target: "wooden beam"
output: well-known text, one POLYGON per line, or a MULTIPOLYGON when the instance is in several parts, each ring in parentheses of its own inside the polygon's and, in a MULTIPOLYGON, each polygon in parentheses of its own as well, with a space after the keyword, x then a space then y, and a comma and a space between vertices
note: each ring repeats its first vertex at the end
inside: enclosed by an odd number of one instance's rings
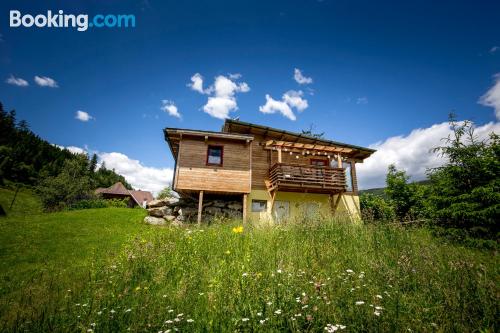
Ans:
POLYGON ((248 196, 247 194, 243 194, 243 210, 242 215, 243 219, 243 223, 246 223, 247 221, 247 200, 248 196))
POLYGON ((337 154, 338 168, 342 168, 342 158, 340 154, 341 153, 337 154))
POLYGON ((332 208, 332 215, 335 215, 337 209, 340 202, 342 196, 342 192, 339 192, 336 200, 333 207, 332 208))
POLYGON ((282 152, 281 148, 282 147, 278 148, 278 163, 282 163, 282 152))
POLYGON ((199 194, 198 214, 197 222, 200 226, 201 222, 202 215, 203 201, 203 191, 200 191, 199 194))

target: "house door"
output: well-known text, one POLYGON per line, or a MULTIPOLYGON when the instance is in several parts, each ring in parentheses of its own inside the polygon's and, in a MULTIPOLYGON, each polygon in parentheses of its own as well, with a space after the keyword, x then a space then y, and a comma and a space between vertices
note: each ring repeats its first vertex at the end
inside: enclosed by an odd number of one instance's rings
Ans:
POLYGON ((280 223, 285 220, 289 217, 289 202, 287 201, 275 201, 274 206, 273 213, 276 223, 280 223))

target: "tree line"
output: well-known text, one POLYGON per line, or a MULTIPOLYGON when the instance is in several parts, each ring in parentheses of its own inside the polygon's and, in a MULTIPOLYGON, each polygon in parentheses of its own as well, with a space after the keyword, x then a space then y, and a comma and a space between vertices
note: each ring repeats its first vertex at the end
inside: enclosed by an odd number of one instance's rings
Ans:
POLYGON ((389 166, 386 181, 385 195, 361 194, 360 201, 364 220, 373 222, 382 221, 423 221, 432 227, 437 233, 456 240, 485 240, 487 244, 493 245, 499 241, 500 201, 500 136, 492 131, 487 139, 479 139, 474 132, 474 126, 470 121, 457 122, 454 115, 450 115, 451 136, 444 138, 444 145, 435 148, 432 153, 440 154, 446 162, 442 166, 428 170, 428 181, 423 184, 409 182, 409 177, 403 170, 399 170, 393 165, 389 166))
POLYGON ((53 145, 32 132, 25 120, 17 121, 15 110, 6 111, 0 102, 0 185, 10 182, 34 187, 41 198, 46 209, 55 209, 59 207, 72 204, 84 198, 92 198, 94 190, 99 187, 108 187, 117 182, 122 182, 127 189, 133 189, 123 176, 119 175, 113 170, 107 169, 104 162, 98 167, 98 159, 95 153, 90 158, 85 154, 75 154, 63 148, 53 145))

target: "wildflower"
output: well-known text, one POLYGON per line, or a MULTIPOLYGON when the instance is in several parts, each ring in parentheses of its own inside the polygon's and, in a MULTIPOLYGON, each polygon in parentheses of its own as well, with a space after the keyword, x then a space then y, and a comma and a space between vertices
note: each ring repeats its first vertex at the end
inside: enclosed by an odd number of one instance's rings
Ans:
POLYGON ((90 326, 95 327, 96 323, 91 323, 90 326))
POLYGON ((249 320, 249 318, 242 318, 242 322, 250 321, 249 320))
POLYGON ((110 309, 110 313, 114 314, 116 312, 113 308, 111 311, 110 309))
POLYGON ((101 315, 102 313, 102 311, 97 312, 98 315, 101 315))
POLYGON ((279 269, 278 268, 277 273, 281 274, 283 272, 281 271, 283 270, 279 269))
POLYGON ((376 295, 375 297, 379 299, 380 299, 384 298, 380 295, 376 295))
POLYGON ((173 309, 169 309, 168 312, 169 313, 171 313, 175 311, 173 309))
POLYGON ((381 313, 378 311, 374 311, 374 315, 376 316, 380 316, 381 313))
POLYGON ((366 303, 363 301, 356 301, 355 304, 358 305, 362 305, 366 303))
POLYGON ((375 309, 378 310, 383 310, 384 308, 380 306, 375 306, 375 309))
POLYGON ((257 315, 257 316, 261 317, 259 316, 262 316, 262 312, 258 312, 257 315))
POLYGON ((303 315, 300 313, 298 313, 293 316, 297 317, 301 317, 303 315))
POLYGON ((266 320, 265 319, 263 320, 259 320, 259 322, 261 325, 265 323, 266 320))
POLYGON ((355 273, 354 272, 354 271, 350 269, 348 269, 345 271, 349 274, 355 273))
POLYGON ((194 320, 190 318, 188 319, 187 320, 188 323, 193 323, 194 321, 194 320))
POLYGON ((141 288, 142 287, 138 286, 135 288, 135 291, 139 291, 141 288))
POLYGON ((89 305, 86 303, 81 306, 86 307, 89 305))
POLYGON ((269 307, 270 306, 272 305, 272 302, 270 301, 266 303, 269 307))
POLYGON ((234 227, 232 230, 233 233, 243 233, 243 226, 237 226, 239 227, 234 227))
POLYGON ((181 317, 185 314, 181 313, 177 315, 177 317, 181 317))
POLYGON ((283 312, 281 311, 283 310, 279 309, 274 312, 276 315, 279 315, 283 312))
POLYGON ((131 312, 131 309, 130 308, 125 311, 126 313, 131 312))
POLYGON ((306 309, 308 307, 307 303, 306 305, 302 306, 302 309, 306 309))
POLYGON ((224 254, 228 255, 232 252, 229 250, 228 250, 224 252, 226 253, 224 254))
POLYGON ((92 332, 94 331, 90 328, 86 330, 88 331, 86 332, 92 332))
POLYGON ((202 296, 205 294, 202 292, 200 292, 199 295, 202 296))
POLYGON ((331 333, 332 333, 338 330, 338 326, 337 325, 327 324, 327 325, 324 329, 326 332, 331 333))
POLYGON ((174 322, 171 320, 167 320, 166 319, 165 324, 171 324, 174 322))
POLYGON ((180 322, 181 320, 181 319, 177 317, 173 320, 176 322, 180 322))
POLYGON ((242 277, 244 277, 248 276, 248 272, 247 274, 246 272, 242 274, 242 277))

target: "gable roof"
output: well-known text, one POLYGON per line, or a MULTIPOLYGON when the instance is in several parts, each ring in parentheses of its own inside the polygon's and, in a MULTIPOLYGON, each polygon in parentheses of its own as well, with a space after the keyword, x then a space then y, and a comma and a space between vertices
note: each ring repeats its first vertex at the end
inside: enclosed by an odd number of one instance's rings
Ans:
POLYGON ((178 128, 164 128, 164 135, 165 139, 168 144, 175 161, 177 158, 178 153, 179 143, 182 137, 196 137, 215 138, 229 140, 251 141, 254 139, 253 135, 231 133, 199 130, 186 129, 178 128))
POLYGON ((373 154, 376 150, 369 148, 321 138, 317 138, 304 134, 283 130, 261 125, 240 121, 238 120, 226 119, 222 129, 223 132, 228 133, 237 133, 249 135, 261 135, 265 137, 277 138, 277 139, 285 141, 306 143, 311 144, 316 144, 341 147, 352 149, 351 158, 363 160, 373 154))
POLYGON ((130 197, 139 205, 143 206, 142 205, 144 201, 149 202, 154 199, 152 193, 148 191, 134 190, 129 190, 120 182, 118 182, 107 188, 99 188, 95 190, 95 194, 107 194, 120 195, 130 197))

